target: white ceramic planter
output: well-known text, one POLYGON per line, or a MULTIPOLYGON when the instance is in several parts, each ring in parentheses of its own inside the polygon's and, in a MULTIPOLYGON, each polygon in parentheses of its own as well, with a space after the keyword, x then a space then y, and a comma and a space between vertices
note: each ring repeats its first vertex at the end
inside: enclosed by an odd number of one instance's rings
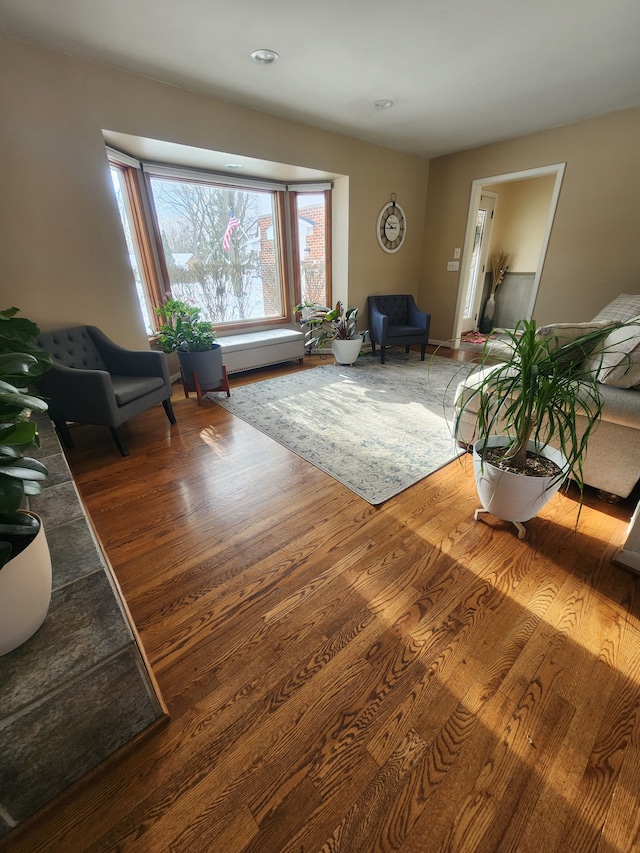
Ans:
POLYGON ((337 363, 343 365, 352 365, 357 359, 362 347, 363 337, 360 335, 354 338, 345 340, 336 339, 332 341, 332 352, 337 363))
POLYGON ((40 530, 31 543, 0 570, 0 655, 7 654, 29 639, 41 626, 47 614, 51 599, 52 579, 51 558, 42 522, 40 520, 40 530))
MULTIPOLYGON (((484 510, 503 520, 513 522, 523 522, 533 518, 560 488, 566 478, 537 477, 526 476, 502 470, 481 459, 479 452, 485 441, 479 441, 474 444, 473 461, 477 492, 484 510)), ((527 449, 550 459, 566 472, 567 462, 563 454, 552 447, 548 447, 541 451, 537 451, 535 443, 530 441, 527 449)), ((486 440, 489 447, 504 446, 507 442, 503 436, 494 436, 486 440)))

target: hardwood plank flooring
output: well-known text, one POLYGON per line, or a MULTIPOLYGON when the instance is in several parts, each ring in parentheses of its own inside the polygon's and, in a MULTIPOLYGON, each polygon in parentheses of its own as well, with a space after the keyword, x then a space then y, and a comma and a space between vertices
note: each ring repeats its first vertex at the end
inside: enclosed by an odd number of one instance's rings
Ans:
MULTIPOLYGON (((76 481, 121 585, 170 713, 170 723, 68 791, 57 802, 6 838, 2 847, 12 853, 126 851, 138 853, 344 853, 466 851, 640 851, 640 578, 610 563, 622 542, 634 500, 611 506, 587 494, 578 526, 576 493, 559 494, 528 527, 528 540, 519 542, 512 526, 489 516, 473 521, 477 501, 468 457, 451 464, 375 509, 334 480, 213 403, 185 399, 176 387, 174 406, 178 423, 171 428, 160 408, 144 413, 127 426, 131 457, 119 458, 106 429, 75 427, 76 448, 68 456, 76 481)), ((231 387, 298 369, 282 366, 231 378, 231 387)), ((451 358, 468 359, 471 352, 450 353, 451 358)))

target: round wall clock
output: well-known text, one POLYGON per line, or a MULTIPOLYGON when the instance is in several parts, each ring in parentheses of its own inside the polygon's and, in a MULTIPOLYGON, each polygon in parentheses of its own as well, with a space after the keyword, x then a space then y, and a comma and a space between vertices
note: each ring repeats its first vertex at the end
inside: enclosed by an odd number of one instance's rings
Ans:
POLYGON ((392 194, 392 200, 383 206, 378 217, 376 233, 378 241, 382 249, 389 253, 393 253, 399 250, 403 243, 406 235, 406 218, 403 209, 399 206, 395 200, 395 194, 392 194))

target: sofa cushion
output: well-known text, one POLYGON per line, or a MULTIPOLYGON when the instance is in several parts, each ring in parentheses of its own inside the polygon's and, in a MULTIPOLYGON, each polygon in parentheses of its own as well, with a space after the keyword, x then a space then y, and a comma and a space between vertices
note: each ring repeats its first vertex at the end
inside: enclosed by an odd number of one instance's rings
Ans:
POLYGON ((557 323, 539 327, 536 332, 536 336, 542 338, 550 338, 549 345, 549 349, 554 349, 559 346, 563 346, 579 337, 612 325, 609 321, 589 321, 578 323, 557 323))
POLYGON ((604 321, 612 324, 632 320, 640 315, 640 294, 620 294, 593 318, 594 322, 604 321))
POLYGON ((584 370, 597 371, 598 379, 602 384, 627 389, 640 384, 640 317, 635 317, 636 322, 614 329, 594 351, 583 362, 584 370))

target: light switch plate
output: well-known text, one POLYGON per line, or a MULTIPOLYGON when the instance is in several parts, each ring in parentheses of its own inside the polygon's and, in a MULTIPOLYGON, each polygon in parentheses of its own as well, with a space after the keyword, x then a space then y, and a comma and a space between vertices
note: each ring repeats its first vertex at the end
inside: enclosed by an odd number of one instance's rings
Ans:
POLYGON ((455 247, 453 256, 455 259, 459 259, 461 254, 461 250, 460 248, 456 248, 455 247))
POLYGON ((459 262, 457 261, 449 261, 447 265, 447 271, 457 271, 459 268, 459 262))

